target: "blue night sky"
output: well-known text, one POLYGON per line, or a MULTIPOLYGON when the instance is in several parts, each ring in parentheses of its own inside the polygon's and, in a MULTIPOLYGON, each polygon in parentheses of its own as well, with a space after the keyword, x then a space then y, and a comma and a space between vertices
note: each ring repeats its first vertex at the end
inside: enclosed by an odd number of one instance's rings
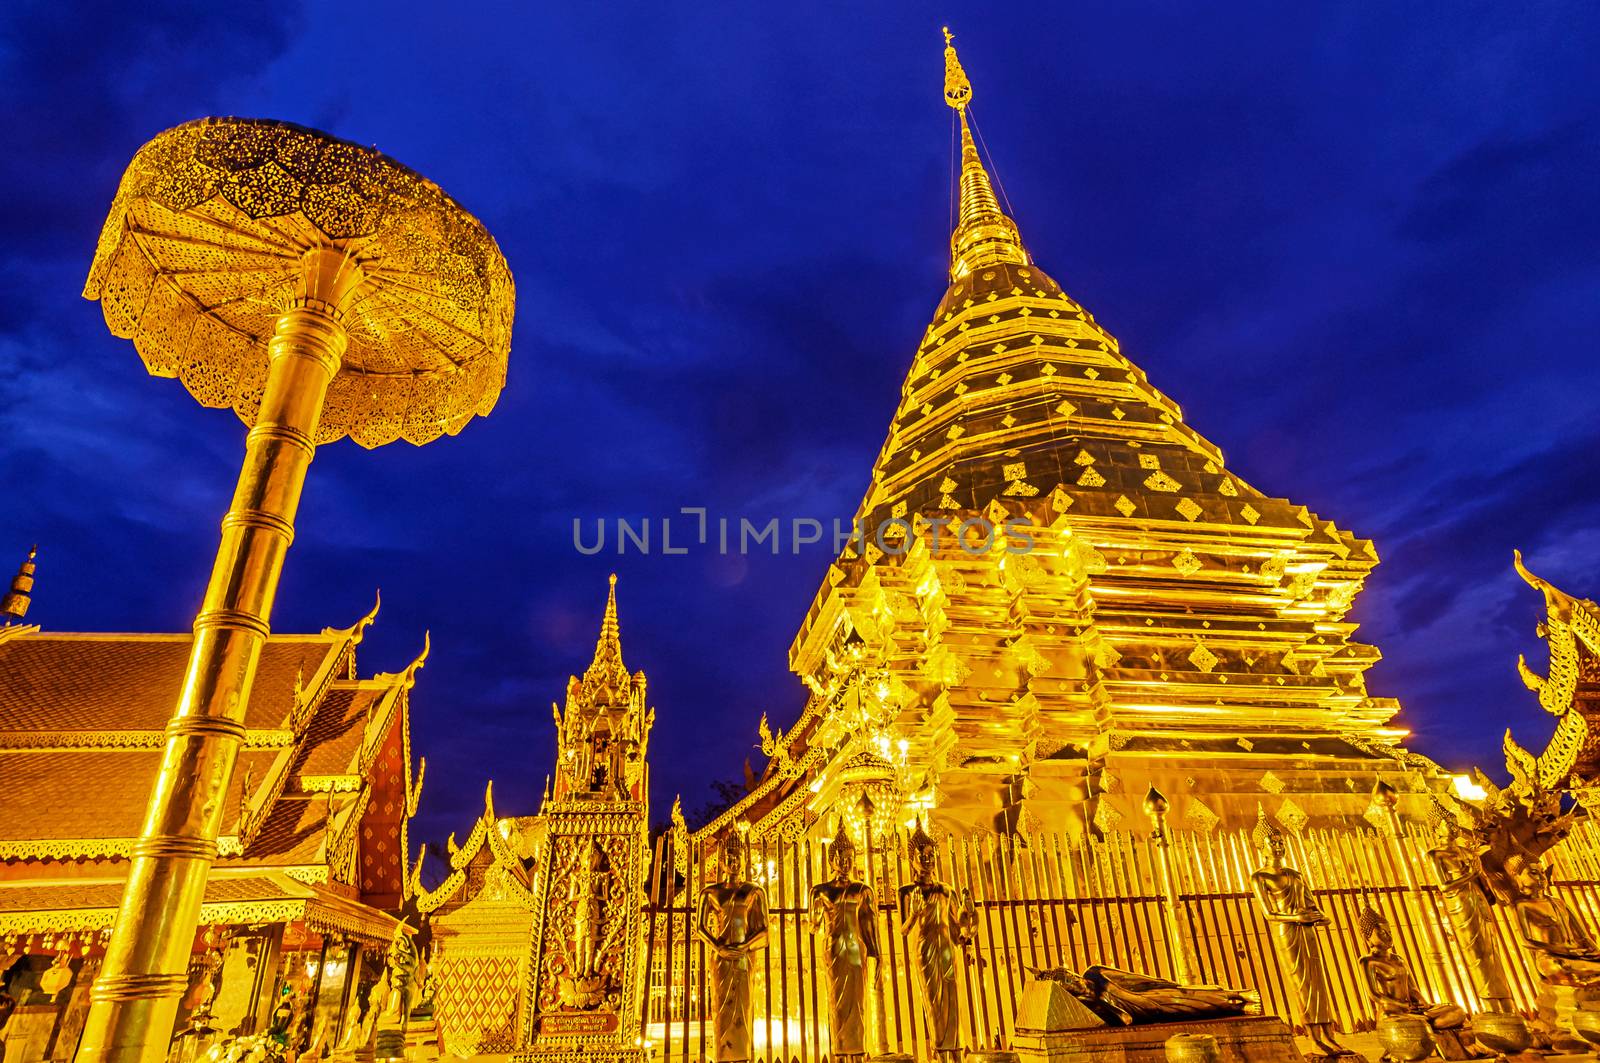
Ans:
POLYGON ((431 628, 435 650, 414 697, 415 748, 429 758, 423 836, 467 829, 489 776, 502 811, 532 812, 553 756, 549 704, 591 656, 608 571, 617 570, 626 661, 648 672, 658 721, 651 752, 657 818, 680 790, 690 808, 709 799, 708 779, 739 777, 763 710, 785 725, 803 704, 785 652, 830 559, 826 544, 783 556, 580 556, 572 546, 572 518, 662 517, 694 504, 728 516, 849 518, 861 495, 916 343, 945 286, 950 116, 941 99, 940 23, 951 22, 976 89, 975 111, 1031 251, 1250 481, 1374 539, 1383 558, 1355 613, 1386 659, 1368 675, 1373 693, 1400 697, 1415 747, 1451 766, 1496 765, 1504 726, 1538 747, 1551 726, 1514 674, 1518 651, 1542 660, 1532 628, 1541 602, 1510 570, 1511 548, 1573 593, 1600 594, 1600 422, 1594 397, 1600 314, 1600 6, 1588 3, 890 5, 650 4, 180 4, 12 4, 0 33, 8 147, 0 156, 0 493, 0 565, 42 543, 35 621, 56 630, 184 630, 196 609, 242 449, 243 428, 229 413, 201 410, 175 381, 152 379, 78 292, 122 166, 157 131, 207 113, 282 118, 371 144, 435 179, 495 232, 516 276, 519 302, 508 387, 494 415, 420 451, 402 442, 368 453, 345 440, 318 453, 273 622, 283 632, 351 624, 383 588, 384 610, 362 653, 362 671, 401 668, 431 628))

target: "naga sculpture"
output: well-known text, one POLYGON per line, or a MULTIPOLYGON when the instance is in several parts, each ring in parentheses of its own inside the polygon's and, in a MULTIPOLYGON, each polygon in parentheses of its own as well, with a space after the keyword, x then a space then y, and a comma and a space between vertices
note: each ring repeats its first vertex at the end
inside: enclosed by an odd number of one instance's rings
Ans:
POLYGON ((1567 790, 1582 794, 1600 773, 1600 698, 1600 606, 1590 600, 1573 598, 1526 569, 1519 551, 1513 557, 1518 574, 1545 597, 1546 615, 1537 630, 1549 647, 1550 661, 1547 677, 1540 677, 1519 655, 1518 668, 1525 684, 1537 694, 1541 707, 1558 718, 1556 730, 1543 752, 1535 757, 1515 746, 1508 730, 1506 740, 1508 754, 1526 760, 1540 789, 1567 790))

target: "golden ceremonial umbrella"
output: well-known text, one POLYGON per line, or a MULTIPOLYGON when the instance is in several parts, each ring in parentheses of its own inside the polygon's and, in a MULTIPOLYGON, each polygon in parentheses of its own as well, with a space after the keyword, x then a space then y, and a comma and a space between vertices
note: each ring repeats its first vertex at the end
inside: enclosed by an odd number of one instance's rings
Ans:
POLYGON ((399 438, 423 444, 491 410, 504 383, 514 304, 512 277, 495 242, 480 223, 431 182, 369 148, 283 122, 210 117, 169 130, 142 147, 125 172, 101 236, 83 294, 99 301, 111 332, 132 340, 151 374, 177 377, 204 406, 231 407, 249 427, 245 456, 195 630, 194 643, 105 961, 93 989, 79 1060, 162 1060, 185 979, 204 887, 244 726, 243 718, 306 473, 317 444, 348 436, 369 449, 399 438))

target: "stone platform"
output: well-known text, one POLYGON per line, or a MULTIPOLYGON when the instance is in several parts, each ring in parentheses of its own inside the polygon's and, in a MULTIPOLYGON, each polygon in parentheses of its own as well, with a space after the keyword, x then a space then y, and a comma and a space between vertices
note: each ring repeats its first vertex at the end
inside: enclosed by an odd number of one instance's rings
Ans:
POLYGON ((1289 1026, 1274 1016, 1248 1016, 1233 1018, 1120 1027, 1101 1026, 1090 1028, 1044 1031, 1017 1029, 1011 1045, 1022 1063, 1165 1063, 1164 1043, 1178 1033, 1203 1033, 1215 1037, 1223 1063, 1282 1063, 1302 1058, 1289 1026))

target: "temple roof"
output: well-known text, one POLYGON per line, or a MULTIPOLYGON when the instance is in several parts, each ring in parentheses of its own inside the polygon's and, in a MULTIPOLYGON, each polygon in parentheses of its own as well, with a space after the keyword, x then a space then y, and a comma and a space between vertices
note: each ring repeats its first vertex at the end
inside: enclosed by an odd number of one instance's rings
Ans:
MULTIPOLYGON (((0 730, 117 731, 159 729, 165 725, 182 681, 193 638, 192 634, 40 633, 0 641, 0 730)), ((267 728, 279 725, 293 706, 297 680, 308 682, 323 672, 332 673, 339 655, 349 649, 340 632, 317 635, 274 635, 263 649, 245 719, 247 727, 267 728)))
MULTIPOLYGON (((282 922, 302 920, 314 931, 347 934, 372 943, 388 942, 399 924, 395 919, 316 884, 298 881, 281 872, 218 870, 209 875, 199 919, 201 924, 282 922)), ((0 934, 56 933, 106 930, 113 924, 124 885, 122 877, 50 879, 7 883, 0 891, 0 934)))
MULTIPOLYGON (((183 676, 191 635, 40 633, 33 629, 6 629, 0 636, 0 823, 0 862, 33 861, 31 875, 48 874, 56 860, 123 859, 141 827, 147 799, 161 762, 165 724, 183 676)), ((367 805, 388 780, 376 781, 378 757, 398 741, 405 762, 401 802, 406 816, 415 805, 409 762, 407 694, 421 659, 404 672, 356 679, 354 653, 371 615, 354 626, 313 635, 274 635, 267 641, 245 716, 246 734, 235 768, 232 794, 225 800, 219 840, 223 866, 296 867, 329 880, 355 884, 354 860, 363 830, 377 816, 401 836, 384 843, 405 880, 403 826, 387 822, 396 817, 367 805)))

